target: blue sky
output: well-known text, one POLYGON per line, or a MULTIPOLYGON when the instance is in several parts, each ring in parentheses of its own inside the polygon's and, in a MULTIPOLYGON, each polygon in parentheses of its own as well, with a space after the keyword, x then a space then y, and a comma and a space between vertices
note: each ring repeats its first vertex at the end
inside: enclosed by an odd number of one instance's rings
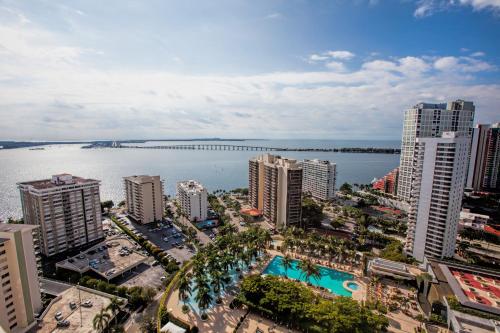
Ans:
POLYGON ((353 0, 307 1, 303 0, 227 1, 0 1, 0 139, 32 140, 37 139, 107 139, 180 137, 206 137, 376 139, 400 139, 403 110, 421 101, 438 102, 460 98, 476 102, 476 122, 500 122, 500 0, 353 0))

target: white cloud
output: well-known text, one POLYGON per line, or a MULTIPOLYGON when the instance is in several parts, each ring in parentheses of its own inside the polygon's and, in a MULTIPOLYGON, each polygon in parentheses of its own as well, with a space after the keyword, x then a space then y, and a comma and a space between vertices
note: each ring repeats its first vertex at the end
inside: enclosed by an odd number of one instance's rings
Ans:
POLYGON ((345 72, 346 70, 346 68, 344 64, 340 62, 335 61, 331 61, 327 63, 326 62, 326 67, 335 72, 345 72))
POLYGON ((479 11, 484 10, 488 10, 492 11, 496 13, 500 12, 500 0, 419 0, 417 2, 417 6, 414 12, 414 17, 420 18, 432 15, 437 12, 444 11, 456 6, 465 6, 472 7, 473 10, 479 11))
POLYGON ((284 16, 280 13, 272 13, 268 15, 264 18, 269 19, 279 19, 283 17, 284 16))
POLYGON ((469 72, 476 72, 489 71, 496 70, 496 67, 484 61, 469 57, 461 57, 447 56, 445 57, 437 58, 434 63, 434 68, 441 71, 469 72))
POLYGON ((273 72, 256 75, 198 75, 176 74, 163 70, 151 71, 129 67, 100 69, 85 61, 87 53, 99 51, 84 49, 64 42, 56 35, 28 23, 7 24, 0 20, 0 131, 2 139, 68 139, 218 136, 235 137, 290 136, 320 138, 399 138, 401 129, 403 110, 421 100, 432 101, 459 98, 474 100, 477 105, 478 121, 495 121, 500 84, 482 84, 475 80, 476 72, 496 69, 491 65, 474 57, 452 57, 432 58, 412 56, 388 59, 379 58, 346 68, 342 62, 330 55, 318 54, 326 68, 319 71, 273 72))
POLYGON ((457 69, 459 62, 458 58, 451 56, 446 56, 448 57, 444 57, 437 59, 434 63, 434 67, 439 70, 444 71, 453 70, 457 69))
POLYGON ((315 54, 311 54, 313 55, 310 55, 309 60, 313 62, 320 61, 328 60, 330 58, 327 56, 315 54))
POLYGON ((352 59, 355 55, 355 54, 349 51, 341 50, 339 51, 327 51, 325 54, 329 56, 334 59, 347 60, 352 59))
POLYGON ((485 53, 480 51, 476 52, 475 52, 470 55, 473 57, 481 57, 485 56, 485 53))

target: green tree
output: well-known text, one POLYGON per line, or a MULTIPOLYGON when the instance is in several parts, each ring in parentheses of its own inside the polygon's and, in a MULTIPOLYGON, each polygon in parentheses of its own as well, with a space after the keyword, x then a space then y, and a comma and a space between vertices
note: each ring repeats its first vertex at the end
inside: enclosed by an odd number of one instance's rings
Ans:
POLYGON ((93 319, 93 328, 99 332, 103 332, 107 326, 110 320, 110 315, 105 309, 101 309, 99 313, 97 313, 93 319))
POLYGON ((123 300, 115 296, 113 297, 112 297, 110 302, 106 308, 107 311, 110 311, 114 319, 113 319, 115 324, 116 324, 117 316, 124 304, 123 300))
POLYGON ((343 193, 346 194, 351 194, 353 193, 352 188, 353 187, 349 184, 347 183, 343 183, 345 184, 342 184, 339 190, 343 193))
POLYGON ((188 273, 184 275, 179 279, 178 287, 179 293, 179 299, 186 303, 186 302, 188 298, 192 294, 191 281, 192 276, 191 273, 188 273))
POLYGON ((286 278, 288 276, 287 273, 288 269, 291 269, 293 266, 293 262, 292 258, 288 255, 285 255, 282 260, 282 265, 284 270, 284 274, 286 278))
POLYGON ((314 200, 310 197, 304 197, 302 201, 302 219, 303 225, 307 227, 311 226, 316 227, 320 225, 324 217, 323 212, 323 206, 319 204, 314 200))
POLYGON ((309 283, 311 277, 318 279, 321 275, 318 266, 313 263, 310 259, 306 259, 299 261, 298 267, 302 270, 307 282, 309 283))

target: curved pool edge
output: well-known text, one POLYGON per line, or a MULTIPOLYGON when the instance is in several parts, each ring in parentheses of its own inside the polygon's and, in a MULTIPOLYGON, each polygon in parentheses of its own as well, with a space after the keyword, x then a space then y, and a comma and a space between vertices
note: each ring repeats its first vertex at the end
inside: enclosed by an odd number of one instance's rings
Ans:
POLYGON ((360 287, 359 283, 354 280, 347 280, 343 282, 343 286, 344 288, 352 293, 354 293, 358 291, 360 287), (356 284, 356 285, 358 289, 353 289, 349 287, 349 284, 356 284))

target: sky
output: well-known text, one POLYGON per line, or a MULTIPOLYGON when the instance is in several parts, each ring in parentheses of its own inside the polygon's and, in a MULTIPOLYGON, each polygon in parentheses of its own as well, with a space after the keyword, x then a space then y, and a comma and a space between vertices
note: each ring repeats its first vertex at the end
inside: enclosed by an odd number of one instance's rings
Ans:
POLYGON ((0 0, 0 140, 70 140, 222 137, 227 138, 358 139, 400 139, 404 110, 420 102, 440 102, 458 99, 472 100, 476 106, 476 123, 500 122, 500 0, 267 0, 147 1, 103 0, 40 1, 0 0))

